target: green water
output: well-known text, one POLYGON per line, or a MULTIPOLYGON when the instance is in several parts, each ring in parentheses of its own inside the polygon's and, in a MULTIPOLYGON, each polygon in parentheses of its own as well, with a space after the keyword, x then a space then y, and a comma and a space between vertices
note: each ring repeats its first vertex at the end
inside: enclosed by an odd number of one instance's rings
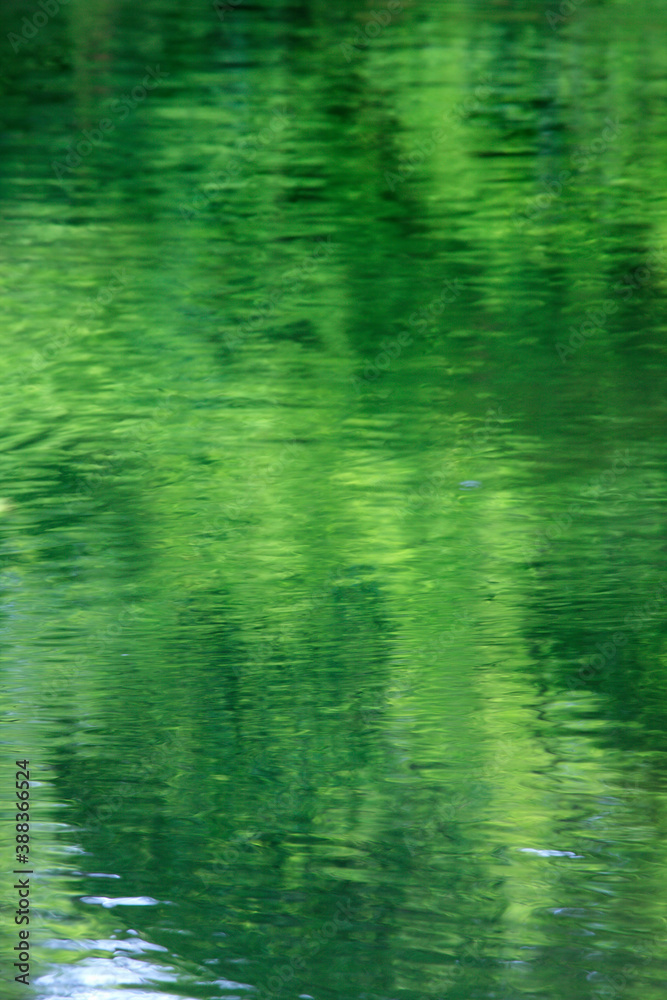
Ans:
POLYGON ((173 0, 70 0, 42 23, 41 8, 8 0, 1 9, 0 288, 3 308, 0 528, 3 879, 0 948, 8 996, 58 1000, 296 1000, 662 1000, 667 979, 666 320, 667 13, 659 2, 540 2, 387 3, 262 0, 178 3, 173 0), (14 983, 14 760, 30 758, 31 986, 14 983))

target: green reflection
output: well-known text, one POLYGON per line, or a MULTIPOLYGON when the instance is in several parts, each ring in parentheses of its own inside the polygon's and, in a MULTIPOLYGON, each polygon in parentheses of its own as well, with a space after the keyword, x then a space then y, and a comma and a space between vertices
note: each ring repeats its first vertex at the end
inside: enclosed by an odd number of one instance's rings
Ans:
MULTIPOLYGON (((545 4, 253 4, 70 2, 31 34, 37 12, 11 2, 0 11, 5 45, 0 286, 5 313, 0 510, 5 746, 2 805, 12 831, 14 758, 31 757, 35 878, 33 979, 38 997, 132 996, 412 999, 662 997, 664 882, 664 396, 664 11, 656 4, 545 4)), ((16 944, 12 920, 0 933, 5 956, 16 944)))

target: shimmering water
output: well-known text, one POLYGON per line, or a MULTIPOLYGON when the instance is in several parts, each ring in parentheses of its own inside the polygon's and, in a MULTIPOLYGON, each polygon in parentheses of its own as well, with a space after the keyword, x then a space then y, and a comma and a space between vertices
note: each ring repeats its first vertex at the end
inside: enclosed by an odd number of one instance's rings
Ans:
POLYGON ((9 0, 0 10, 3 63, 0 288, 4 310, 1 374, 2 802, 5 995, 54 1000, 232 999, 404 1000, 662 1000, 667 979, 667 707, 665 562, 667 15, 659 2, 449 2, 195 1, 74 0, 44 9, 9 0), (13 982, 14 760, 29 757, 31 774, 31 989, 13 982))

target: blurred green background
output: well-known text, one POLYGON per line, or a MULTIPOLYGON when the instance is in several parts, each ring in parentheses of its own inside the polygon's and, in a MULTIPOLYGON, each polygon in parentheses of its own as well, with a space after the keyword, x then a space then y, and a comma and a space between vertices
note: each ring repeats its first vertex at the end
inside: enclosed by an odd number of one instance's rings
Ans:
POLYGON ((0 296, 3 303, 0 526, 3 875, 2 961, 13 953, 14 759, 31 759, 32 987, 16 984, 8 961, 6 995, 55 1000, 294 998, 321 1000, 662 1000, 667 979, 665 568, 665 355, 667 11, 653 0, 431 2, 94 0, 5 2, 0 11, 0 296))

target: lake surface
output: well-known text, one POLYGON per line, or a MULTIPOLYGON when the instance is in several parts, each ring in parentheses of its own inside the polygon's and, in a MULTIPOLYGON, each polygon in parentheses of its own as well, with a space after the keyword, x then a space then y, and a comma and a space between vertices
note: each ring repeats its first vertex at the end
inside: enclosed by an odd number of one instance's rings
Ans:
POLYGON ((663 4, 647 2, 356 2, 77 0, 44 8, 11 1, 0 10, 3 61, 0 291, 3 307, 0 527, 3 866, 5 996, 56 1000, 616 1000, 662 1000, 667 982, 666 308, 667 16, 663 4), (31 987, 13 982, 15 849, 14 760, 30 759, 31 987))

